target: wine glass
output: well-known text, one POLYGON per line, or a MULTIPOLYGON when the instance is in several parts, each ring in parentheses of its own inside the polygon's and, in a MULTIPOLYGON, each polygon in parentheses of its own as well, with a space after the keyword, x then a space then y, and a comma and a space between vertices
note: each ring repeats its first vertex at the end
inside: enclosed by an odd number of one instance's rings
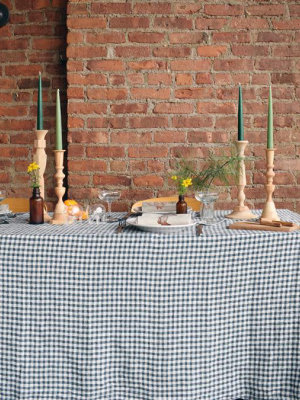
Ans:
POLYGON ((104 217, 104 221, 109 222, 115 222, 119 220, 111 215, 111 206, 112 202, 117 200, 121 197, 121 193, 119 191, 101 190, 100 190, 98 194, 98 197, 102 200, 107 202, 108 206, 108 211, 104 217))
MULTIPOLYGON (((6 190, 2 189, 0 189, 0 203, 6 198, 7 192, 6 194, 6 190)), ((4 206, 6 205, 2 205, 0 204, 0 210, 3 210, 7 208, 7 207, 4 206)))

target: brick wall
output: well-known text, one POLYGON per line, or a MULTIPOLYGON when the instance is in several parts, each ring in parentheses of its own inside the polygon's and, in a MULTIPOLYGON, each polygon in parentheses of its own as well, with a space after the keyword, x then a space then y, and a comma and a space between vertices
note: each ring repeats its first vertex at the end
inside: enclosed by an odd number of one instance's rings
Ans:
POLYGON ((0 0, 10 9, 10 22, 4 27, 0 28, 0 186, 8 189, 9 196, 18 197, 29 196, 31 191, 28 187, 27 165, 32 159, 32 149, 34 138, 32 129, 36 127, 36 112, 38 72, 42 72, 44 91, 43 89, 44 111, 44 128, 49 130, 47 137, 48 166, 46 175, 47 195, 48 200, 53 198, 53 185, 54 163, 51 149, 55 139, 54 127, 55 123, 55 88, 61 88, 62 95, 64 123, 66 127, 66 98, 65 94, 66 84, 66 68, 60 61, 60 54, 65 58, 66 28, 65 24, 66 10, 66 0, 0 0))
MULTIPOLYGON (((245 138, 251 142, 248 152, 254 159, 247 164, 249 186, 246 191, 249 201, 261 207, 265 197, 263 185, 265 168, 264 151, 266 144, 266 122, 268 86, 273 85, 275 141, 278 148, 276 166, 276 198, 279 206, 300 210, 300 190, 296 186, 300 178, 299 98, 300 94, 300 5, 292 1, 234 1, 230 4, 222 1, 167 1, 153 2, 137 1, 115 2, 70 0, 68 8, 68 72, 69 182, 73 196, 96 199, 98 188, 119 188, 122 192, 123 200, 118 207, 125 208, 132 201, 158 195, 168 195, 174 193, 166 174, 172 167, 173 160, 180 155, 193 160, 199 167, 211 149, 215 152, 228 148, 229 141, 236 139, 238 82, 243 84, 245 124, 245 138)), ((219 206, 227 208, 237 191, 233 188, 222 195, 223 201, 219 206)))

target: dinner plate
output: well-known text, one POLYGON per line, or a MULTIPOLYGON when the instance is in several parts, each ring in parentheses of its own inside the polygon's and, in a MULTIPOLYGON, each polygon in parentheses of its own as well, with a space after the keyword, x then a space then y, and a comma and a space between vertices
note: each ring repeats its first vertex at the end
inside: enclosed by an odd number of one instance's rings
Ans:
POLYGON ((135 227, 141 230, 150 232, 155 233, 171 233, 181 231, 187 229, 196 225, 196 222, 192 221, 190 224, 184 225, 167 225, 157 226, 145 225, 137 224, 137 218, 139 217, 131 217, 133 218, 128 218, 126 222, 128 226, 129 225, 135 227))
MULTIPOLYGON (((175 211, 166 211, 158 210, 156 211, 152 211, 148 213, 155 214, 172 214, 177 212, 175 211)), ((132 208, 132 212, 141 213, 142 213, 142 206, 137 206, 139 207, 134 207, 132 208)), ((190 213, 192 212, 192 208, 190 207, 188 207, 187 210, 188 213, 190 213)))

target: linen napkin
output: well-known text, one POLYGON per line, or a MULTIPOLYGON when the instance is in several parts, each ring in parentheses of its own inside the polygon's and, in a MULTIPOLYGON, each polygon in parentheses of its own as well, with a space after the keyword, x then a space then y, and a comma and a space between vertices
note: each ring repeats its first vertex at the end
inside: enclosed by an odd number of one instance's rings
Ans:
POLYGON ((140 216, 137 219, 137 224, 139 225, 154 226, 160 226, 181 225, 187 225, 191 223, 191 214, 163 214, 147 213, 140 216))
POLYGON ((168 213, 176 212, 176 202, 143 202, 142 205, 142 211, 143 213, 164 212, 170 212, 168 213))

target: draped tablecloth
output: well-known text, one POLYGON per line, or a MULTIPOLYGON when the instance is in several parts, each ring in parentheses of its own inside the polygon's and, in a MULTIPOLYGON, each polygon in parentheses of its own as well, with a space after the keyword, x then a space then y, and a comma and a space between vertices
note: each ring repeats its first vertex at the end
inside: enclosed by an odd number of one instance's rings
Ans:
MULTIPOLYGON (((9 225, 0 225, 1 310, 0 331, 0 400, 52 399, 85 400, 231 400, 239 398, 246 400, 300 400, 300 232, 287 233, 226 230, 227 220, 217 225, 204 228, 203 235, 196 236, 194 228, 186 232, 169 235, 154 234, 126 228, 122 234, 116 234, 116 224, 91 225, 82 223, 66 226, 34 226, 26 224, 26 215, 11 221, 9 225)), ((300 215, 283 210, 278 213, 283 219, 300 222, 300 215)))

